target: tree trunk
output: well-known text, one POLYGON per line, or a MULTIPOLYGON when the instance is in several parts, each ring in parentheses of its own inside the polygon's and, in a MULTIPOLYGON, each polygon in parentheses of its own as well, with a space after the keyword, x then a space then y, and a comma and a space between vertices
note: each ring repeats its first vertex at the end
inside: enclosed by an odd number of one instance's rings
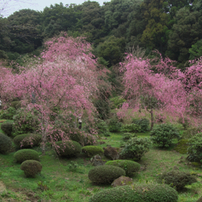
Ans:
POLYGON ((153 109, 150 110, 151 118, 151 129, 149 130, 152 130, 154 125, 154 118, 153 113, 153 109))

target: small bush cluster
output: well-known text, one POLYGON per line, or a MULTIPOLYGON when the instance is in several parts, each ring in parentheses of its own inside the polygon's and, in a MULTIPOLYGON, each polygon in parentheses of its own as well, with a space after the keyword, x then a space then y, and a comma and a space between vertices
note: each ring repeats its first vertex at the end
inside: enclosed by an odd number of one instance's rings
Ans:
POLYGON ((8 136, 1 133, 0 134, 0 152, 1 154, 5 154, 10 151, 10 150, 12 146, 12 142, 10 138, 8 136))
POLYGON ((28 112, 28 111, 24 109, 19 109, 21 110, 18 110, 16 115, 13 118, 14 122, 13 126, 13 130, 15 134, 16 135, 20 134, 33 133, 39 129, 39 121, 37 116, 37 112, 33 111, 34 112, 28 112), (36 116, 35 114, 36 112, 36 116))
POLYGON ((20 168, 24 171, 26 177, 30 177, 34 178, 35 176, 41 172, 42 168, 42 167, 41 163, 35 160, 27 160, 22 163, 20 168))
POLYGON ((132 176, 140 170, 140 164, 136 162, 129 160, 112 160, 114 161, 109 161, 104 165, 110 165, 119 167, 125 170, 126 174, 126 176, 132 177, 132 176))
POLYGON ((138 137, 136 136, 138 135, 129 133, 124 133, 121 139, 121 141, 126 142, 130 139, 134 137, 138 137))
POLYGON ((111 184, 113 181, 121 176, 125 176, 126 173, 125 172, 122 168, 114 166, 108 165, 104 165, 102 166, 98 166, 94 168, 89 171, 88 176, 91 181, 96 184, 111 184))
POLYGON ((98 134, 99 136, 103 136, 107 137, 110 136, 110 133, 107 125, 106 122, 100 119, 97 121, 96 127, 98 128, 98 134))
POLYGON ((117 97, 110 98, 110 108, 113 109, 117 109, 121 107, 122 105, 126 100, 120 96, 115 96, 117 97))
POLYGON ((180 139, 178 143, 175 147, 174 149, 176 149, 174 150, 182 154, 187 154, 188 146, 188 144, 189 140, 187 139, 180 139))
POLYGON ((152 130, 150 133, 151 139, 152 141, 160 147, 170 147, 172 144, 173 139, 179 139, 181 138, 179 133, 177 129, 173 125, 165 123, 165 124, 156 125, 152 130))
POLYGON ((14 116, 16 113, 16 109, 12 107, 9 107, 8 109, 3 112, 0 116, 0 119, 5 119, 12 120, 14 116))
POLYGON ((24 149, 17 151, 14 155, 14 159, 15 159, 17 163, 21 163, 27 160, 34 160, 39 161, 39 156, 38 152, 34 151, 36 150, 28 149, 24 149))
POLYGON ((10 137, 12 136, 13 127, 13 123, 9 122, 5 122, 1 124, 1 129, 4 133, 10 137))
POLYGON ((148 152, 152 144, 149 138, 141 138, 133 137, 135 138, 131 138, 128 142, 127 141, 124 147, 120 153, 120 158, 125 159, 130 159, 137 160, 137 161, 141 159, 146 152, 148 152))
POLYGON ((84 146, 82 149, 82 153, 83 153, 88 157, 92 157, 97 154, 100 155, 102 155, 104 152, 105 151, 101 148, 97 146, 84 146))
POLYGON ((21 135, 17 135, 13 140, 17 148, 28 148, 32 147, 39 146, 42 140, 42 139, 41 135, 35 134, 23 134, 21 135))
POLYGON ((108 127, 110 132, 120 132, 122 127, 122 123, 118 121, 120 120, 115 116, 113 117, 112 118, 108 120, 108 127))
POLYGON ((110 202, 114 201, 119 202, 177 202, 178 200, 178 196, 176 190, 172 188, 167 185, 151 184, 144 184, 140 185, 135 185, 129 186, 131 185, 117 187, 109 189, 106 189, 97 193, 90 198, 89 202, 110 202))
POLYGON ((141 126, 140 126, 136 124, 125 124, 124 126, 123 124, 121 131, 126 132, 141 132, 141 126))
POLYGON ((16 110, 20 108, 21 108, 21 102, 19 101, 14 101, 12 102, 11 103, 11 107, 15 108, 16 110))
POLYGON ((150 122, 149 119, 144 118, 142 119, 134 119, 133 118, 132 123, 137 125, 140 126, 140 132, 145 133, 143 132, 147 132, 149 129, 150 122))
POLYGON ((178 191, 182 190, 186 185, 191 185, 193 183, 197 182, 196 178, 190 174, 185 172, 177 171, 169 171, 171 172, 166 172, 160 175, 159 176, 157 181, 160 183, 162 183, 162 182, 171 186, 172 187, 173 187, 178 191))
POLYGON ((78 156, 81 152, 82 148, 80 144, 78 142, 69 140, 65 140, 67 141, 60 141, 56 142, 56 147, 55 145, 56 152, 57 152, 59 156, 68 157, 74 157, 78 156))
POLYGON ((189 161, 200 162, 202 163, 202 133, 199 133, 197 134, 193 137, 190 139, 189 138, 188 147, 188 151, 187 149, 188 156, 187 158, 189 161))

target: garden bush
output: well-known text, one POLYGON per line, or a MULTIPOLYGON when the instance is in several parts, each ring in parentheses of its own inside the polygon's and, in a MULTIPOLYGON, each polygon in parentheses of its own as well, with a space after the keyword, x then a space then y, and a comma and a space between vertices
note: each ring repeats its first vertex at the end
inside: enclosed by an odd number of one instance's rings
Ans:
POLYGON ((202 132, 202 126, 197 126, 199 127, 193 127, 189 128, 183 132, 183 138, 189 139, 190 138, 191 138, 197 134, 201 132, 202 132))
POLYGON ((122 168, 114 166, 108 165, 104 165, 100 166, 97 166, 90 170, 88 174, 89 179, 94 183, 97 184, 111 184, 113 181, 121 176, 125 176, 126 173, 125 172, 122 168))
POLYGON ((188 145, 188 149, 187 151, 188 155, 187 159, 190 161, 198 162, 202 163, 202 133, 199 133, 197 134, 190 139, 189 140, 188 145))
POLYGON ((14 123, 13 127, 14 135, 30 133, 33 133, 39 130, 39 123, 40 125, 37 115, 37 113, 34 109, 33 112, 28 112, 28 111, 24 109, 19 109, 21 110, 18 110, 16 115, 13 117, 14 123))
POLYGON ((190 120, 188 118, 184 117, 185 118, 180 117, 178 120, 178 123, 182 124, 182 125, 185 131, 186 130, 187 130, 190 125, 190 120))
POLYGON ((14 101, 12 102, 11 103, 11 107, 15 108, 16 110, 20 108, 21 108, 21 102, 19 101, 14 101))
POLYGON ((173 138, 174 139, 179 139, 181 138, 179 132, 176 128, 176 127, 170 124, 165 123, 165 124, 156 125, 152 130, 150 133, 151 139, 152 141, 160 147, 168 147, 172 145, 173 138))
POLYGON ((108 127, 110 132, 120 132, 122 127, 122 124, 116 116, 113 117, 107 121, 108 123, 108 127))
POLYGON ((33 178, 38 174, 41 172, 42 168, 42 167, 41 163, 35 160, 27 160, 22 163, 20 168, 24 171, 26 177, 33 177, 33 178))
POLYGON ((21 135, 17 135, 13 140, 17 148, 28 148, 36 146, 39 146, 42 140, 42 139, 41 135, 37 134, 23 134, 21 135))
POLYGON ((107 125, 106 122, 100 119, 98 120, 97 121, 96 127, 98 128, 98 134, 99 136, 103 136, 107 137, 110 136, 110 133, 107 125))
POLYGON ((14 116, 16 113, 16 109, 12 107, 9 107, 8 109, 3 112, 0 116, 0 119, 7 119, 12 120, 14 116))
POLYGON ((159 183, 163 183, 162 182, 169 185, 174 188, 178 191, 182 190, 186 185, 191 185, 193 183, 197 182, 196 178, 192 175, 188 173, 180 171, 172 171, 168 172, 165 172, 158 176, 157 182, 158 181, 159 183))
POLYGON ((97 146, 84 146, 82 149, 82 153, 83 153, 88 157, 92 157, 97 154, 100 155, 102 155, 104 152, 105 151, 101 148, 97 146))
POLYGON ((129 133, 124 133, 121 139, 121 141, 125 142, 134 137, 138 137, 136 136, 138 135, 129 133))
POLYGON ((37 151, 30 149, 24 149, 17 151, 14 155, 14 159, 15 159, 17 163, 22 163, 23 161, 30 160, 34 160, 39 161, 39 155, 37 151))
POLYGON ((141 132, 141 127, 139 125, 135 124, 125 124, 124 126, 123 124, 121 131, 124 132, 141 132))
POLYGON ((139 138, 135 137, 133 138, 132 138, 128 141, 126 143, 124 147, 120 153, 120 158, 123 159, 130 159, 137 160, 137 161, 141 159, 146 152, 148 152, 152 144, 149 138, 139 138))
POLYGON ((142 133, 149 131, 149 127, 150 123, 149 119, 144 118, 142 119, 133 119, 132 122, 134 124, 139 125, 141 129, 140 128, 140 132, 144 132, 142 133))
POLYGON ((1 124, 1 129, 4 133, 10 137, 12 136, 13 124, 14 123, 9 122, 5 122, 1 124))
POLYGON ((129 185, 117 187, 109 189, 105 189, 95 194, 90 198, 89 202, 140 202, 177 202, 178 200, 178 196, 176 190, 172 188, 167 185, 151 184, 144 184, 140 185, 129 185))
POLYGON ((110 108, 113 109, 119 109, 126 100, 120 96, 115 96, 117 97, 110 98, 110 108))
POLYGON ((65 140, 67 141, 60 141, 56 142, 55 148, 57 153, 59 156, 68 157, 74 157, 78 156, 81 152, 82 148, 80 144, 78 142, 69 140, 65 140))
POLYGON ((187 139, 180 139, 176 146, 175 146, 174 150, 182 154, 187 154, 188 146, 188 144, 189 140, 187 139))
POLYGON ((140 170, 140 164, 136 162, 129 160, 112 160, 114 161, 109 161, 104 165, 110 165, 119 167, 125 170, 126 174, 126 176, 132 177, 132 176, 140 170))
POLYGON ((10 150, 12 146, 12 142, 10 138, 8 136, 1 133, 0 134, 0 152, 1 154, 5 154, 10 151, 10 150))

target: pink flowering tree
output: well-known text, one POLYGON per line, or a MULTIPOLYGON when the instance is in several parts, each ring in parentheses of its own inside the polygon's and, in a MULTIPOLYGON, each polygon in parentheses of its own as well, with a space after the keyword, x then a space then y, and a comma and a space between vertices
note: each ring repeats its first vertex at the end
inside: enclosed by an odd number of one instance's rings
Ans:
MULTIPOLYGON (((12 100, 13 97, 18 97, 22 100, 22 104, 26 106, 26 110, 32 111, 34 109, 38 112, 37 114, 41 124, 40 131, 42 135, 43 152, 45 152, 45 146, 48 137, 53 129, 53 123, 50 119, 50 115, 53 114, 53 108, 58 107, 60 110, 60 115, 64 115, 71 114, 76 117, 82 116, 84 112, 87 114, 89 122, 93 122, 93 118, 96 113, 96 110, 92 102, 92 98, 98 95, 98 86, 103 82, 99 75, 105 75, 104 71, 98 70, 96 61, 93 57, 90 44, 86 42, 83 38, 76 38, 76 39, 69 37, 63 32, 61 36, 50 40, 45 43, 46 49, 43 51, 42 56, 37 64, 31 64, 26 68, 21 68, 19 74, 11 74, 1 83, 4 90, 1 94, 2 99, 8 102, 12 100)), ((64 136, 61 131, 61 136, 64 136)))
MULTIPOLYGON (((180 80, 168 77, 165 73, 160 72, 157 73, 153 71, 154 67, 151 64, 149 59, 145 60, 135 57, 134 58, 132 54, 128 54, 124 62, 120 64, 120 71, 123 72, 123 83, 125 87, 124 94, 128 101, 130 107, 139 110, 139 108, 145 108, 151 115, 151 129, 153 128, 154 122, 154 117, 153 113, 154 109, 164 110, 170 112, 173 116, 175 115, 184 114, 186 110, 187 105, 186 100, 186 92, 180 80)), ((166 66, 165 61, 164 64, 166 66)), ((167 73, 167 69, 165 72, 167 73)))

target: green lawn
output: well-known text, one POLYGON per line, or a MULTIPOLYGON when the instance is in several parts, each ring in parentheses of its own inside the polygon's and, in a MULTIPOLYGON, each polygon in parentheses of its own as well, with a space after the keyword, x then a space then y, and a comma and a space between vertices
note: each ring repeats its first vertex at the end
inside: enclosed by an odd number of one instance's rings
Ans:
MULTIPOLYGON (((6 155, 0 154, 0 182, 3 182, 7 189, 7 193, 0 195, 0 201, 4 202, 11 201, 19 202, 26 201, 38 201, 65 202, 69 201, 80 202, 87 202, 92 195, 102 189, 110 189, 110 186, 101 186, 93 185, 88 178, 88 173, 92 166, 89 158, 86 158, 81 155, 79 158, 68 159, 62 158, 58 158, 50 148, 43 157, 41 154, 40 148, 33 148, 40 152, 40 161, 43 167, 41 174, 34 178, 26 178, 22 170, 20 170, 20 164, 16 164, 13 157, 14 153, 10 153, 6 155), (69 170, 69 164, 73 164, 77 166, 76 170, 69 170)), ((172 149, 167 150, 163 150, 153 147, 142 159, 139 163, 141 164, 141 169, 137 176, 133 178, 134 183, 153 182, 156 180, 157 175, 165 171, 169 171, 173 169, 178 169, 182 171, 190 172, 196 174, 199 182, 191 186, 187 190, 179 193, 179 202, 196 202, 198 198, 202 195, 202 188, 201 184, 202 180, 201 175, 201 170, 195 167, 186 164, 188 163, 184 160, 186 155, 179 154, 172 149)), ((111 136, 106 138, 104 137, 97 142, 106 142, 103 144, 98 144, 98 146, 103 147, 110 145, 114 147, 119 147, 122 135, 120 134, 111 133, 111 136)), ((138 134, 138 136, 146 137, 150 134, 138 134)))

